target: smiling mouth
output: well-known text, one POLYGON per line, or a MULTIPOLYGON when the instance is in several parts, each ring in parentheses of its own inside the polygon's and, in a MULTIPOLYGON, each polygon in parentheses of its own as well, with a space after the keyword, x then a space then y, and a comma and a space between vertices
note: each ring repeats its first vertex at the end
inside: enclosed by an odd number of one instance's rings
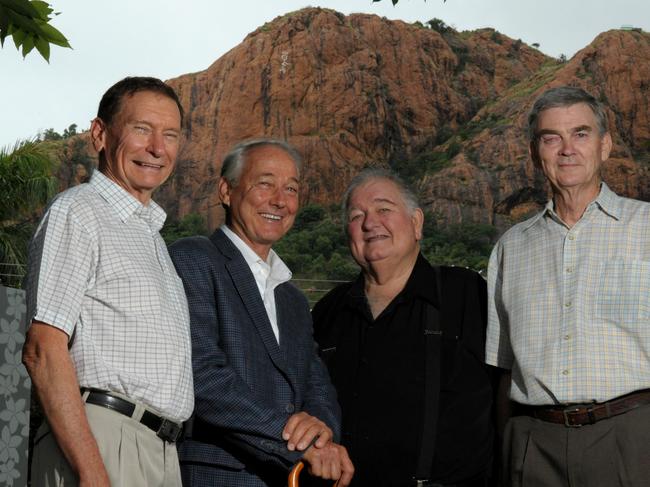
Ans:
POLYGON ((268 213, 259 213, 261 214, 259 215, 268 220, 276 221, 280 221, 282 218, 281 216, 268 213))
POLYGON ((376 235, 374 236, 368 237, 364 240, 367 242, 373 242, 386 239, 389 237, 385 235, 376 235))
POLYGON ((161 169, 165 166, 159 164, 155 164, 147 163, 139 161, 133 161, 133 163, 141 167, 156 169, 160 170, 161 169))

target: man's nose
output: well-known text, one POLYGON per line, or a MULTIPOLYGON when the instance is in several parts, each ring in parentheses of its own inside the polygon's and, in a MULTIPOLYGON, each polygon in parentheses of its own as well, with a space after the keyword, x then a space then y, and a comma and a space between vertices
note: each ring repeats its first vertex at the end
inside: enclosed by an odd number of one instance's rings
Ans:
POLYGON ((560 154, 563 155, 572 155, 575 153, 574 142, 570 136, 569 137, 563 138, 562 141, 560 149, 560 154))
POLYGON ((157 133, 152 133, 150 138, 148 150, 154 157, 158 158, 162 157, 165 151, 165 146, 164 137, 162 133, 157 133))
POLYGON ((375 213, 371 211, 369 211, 364 215, 362 223, 362 229, 365 230, 369 230, 376 226, 377 222, 377 217, 375 213))
POLYGON ((286 204, 286 196, 281 188, 276 188, 271 196, 270 201, 269 199, 270 204, 278 208, 283 208, 286 204))

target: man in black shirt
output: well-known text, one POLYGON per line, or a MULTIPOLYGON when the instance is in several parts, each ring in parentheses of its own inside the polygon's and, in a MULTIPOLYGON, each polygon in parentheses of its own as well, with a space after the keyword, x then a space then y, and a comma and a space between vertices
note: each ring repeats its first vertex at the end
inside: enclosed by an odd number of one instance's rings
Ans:
POLYGON ((356 469, 352 486, 445 486, 484 487, 490 484, 494 437, 491 372, 483 362, 486 318, 486 284, 477 273, 462 268, 432 267, 420 253, 419 242, 422 236, 423 215, 412 192, 394 175, 383 170, 369 169, 352 180, 344 198, 344 214, 351 253, 363 271, 356 280, 335 288, 316 305, 313 311, 316 339, 337 391, 343 414, 342 443, 347 447, 356 469))

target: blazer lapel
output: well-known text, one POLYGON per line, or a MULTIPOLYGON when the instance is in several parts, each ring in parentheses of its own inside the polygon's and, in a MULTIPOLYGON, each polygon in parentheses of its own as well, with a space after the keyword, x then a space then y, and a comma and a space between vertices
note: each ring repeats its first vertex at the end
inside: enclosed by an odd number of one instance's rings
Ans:
MULTIPOLYGON (((296 309, 295 304, 291 302, 291 297, 288 293, 288 288, 284 285, 279 285, 275 290, 276 307, 278 319, 278 324, 280 336, 280 347, 283 357, 287 358, 292 350, 297 346, 304 346, 304 343, 299 343, 298 337, 301 337, 304 332, 298 327, 305 326, 304 319, 297 315, 295 311, 296 309)), ((297 378, 295 375, 295 368, 288 366, 285 370, 289 376, 291 383, 297 383, 297 378)))
POLYGON ((227 257, 226 268, 252 322, 256 328, 269 355, 276 366, 286 372, 286 363, 274 334, 255 280, 247 263, 239 251, 225 234, 221 230, 217 230, 211 237, 213 244, 227 257))

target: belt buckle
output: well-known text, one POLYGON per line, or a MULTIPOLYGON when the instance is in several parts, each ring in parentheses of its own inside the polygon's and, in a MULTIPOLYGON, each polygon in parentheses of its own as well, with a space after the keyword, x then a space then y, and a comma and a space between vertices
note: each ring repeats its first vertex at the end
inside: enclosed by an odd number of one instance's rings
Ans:
POLYGON ((182 427, 172 421, 163 418, 161 424, 156 433, 158 437, 165 441, 174 442, 179 438, 182 428, 182 427))
MULTIPOLYGON (((565 427, 574 428, 579 428, 583 425, 581 424, 575 424, 571 423, 570 419, 569 414, 573 413, 577 413, 581 410, 580 409, 579 407, 573 407, 571 408, 563 409, 564 423, 565 427)), ((589 414, 590 418, 591 420, 591 414, 589 414)))

